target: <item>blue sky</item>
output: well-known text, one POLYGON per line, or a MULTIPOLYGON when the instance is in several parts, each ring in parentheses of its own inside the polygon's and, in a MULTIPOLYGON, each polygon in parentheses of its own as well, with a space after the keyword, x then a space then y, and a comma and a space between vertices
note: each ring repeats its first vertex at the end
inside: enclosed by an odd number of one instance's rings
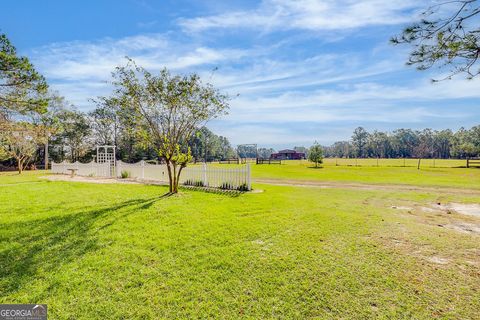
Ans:
POLYGON ((311 144, 315 141, 325 144, 349 138, 355 126, 363 126, 369 130, 391 130, 401 127, 417 129, 428 127, 435 129, 469 127, 479 124, 480 109, 478 105, 480 80, 469 81, 459 78, 434 84, 429 81, 433 77, 439 77, 448 70, 417 71, 404 65, 408 55, 408 48, 390 46, 388 39, 418 17, 419 12, 427 7, 430 1, 399 0, 337 0, 191 1, 108 0, 86 1, 4 1, 0 15, 0 29, 7 34, 21 53, 29 56, 36 66, 47 78, 51 86, 81 110, 88 111, 94 107, 88 100, 99 95, 108 95, 111 89, 105 82, 116 65, 123 64, 127 55, 135 59, 137 63, 152 71, 158 70, 165 66, 177 73, 199 72, 205 79, 236 98, 231 101, 230 114, 207 125, 215 132, 228 137, 233 144, 256 143, 262 146, 280 148, 311 144))

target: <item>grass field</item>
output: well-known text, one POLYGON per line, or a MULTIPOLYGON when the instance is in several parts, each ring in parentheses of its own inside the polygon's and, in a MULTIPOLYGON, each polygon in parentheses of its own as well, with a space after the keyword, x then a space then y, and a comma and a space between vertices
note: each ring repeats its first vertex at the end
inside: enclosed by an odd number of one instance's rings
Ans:
POLYGON ((65 182, 40 179, 42 172, 28 172, 21 176, 12 173, 0 174, 0 303, 48 303, 50 319, 249 318, 392 319, 480 319, 480 230, 480 218, 437 209, 436 203, 480 203, 480 170, 449 168, 357 167, 326 166, 322 169, 311 169, 307 163, 290 162, 283 165, 252 166, 255 189, 264 192, 230 195, 184 190, 177 196, 163 196, 168 188, 161 186, 65 182), (304 181, 336 183, 335 187, 305 186, 304 181), (353 182, 379 186, 363 190, 342 183, 353 182), (418 190, 396 189, 397 183, 418 186, 418 190), (276 185, 269 180, 291 185, 276 185))
MULTIPOLYGON (((432 186, 465 188, 480 188, 480 169, 474 168, 423 167, 419 170, 415 167, 389 166, 382 167, 370 166, 336 166, 328 162, 320 168, 315 168, 312 164, 307 161, 285 161, 280 165, 276 164, 268 165, 252 165, 253 177, 260 180, 265 179, 311 180, 328 181, 351 182, 378 184, 404 184, 409 185, 432 186)), ((450 165, 449 160, 443 160, 445 165, 450 165)), ((370 161, 369 164, 373 163, 375 159, 363 159, 370 161)))

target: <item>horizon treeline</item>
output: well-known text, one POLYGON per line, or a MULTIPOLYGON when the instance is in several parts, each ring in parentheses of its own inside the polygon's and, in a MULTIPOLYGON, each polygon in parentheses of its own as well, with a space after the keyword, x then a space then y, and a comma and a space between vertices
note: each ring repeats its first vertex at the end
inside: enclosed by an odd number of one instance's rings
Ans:
POLYGON ((461 128, 455 132, 449 129, 441 130, 435 130, 428 128, 421 130, 403 129, 399 129, 389 132, 377 131, 369 132, 362 127, 359 127, 355 129, 350 140, 346 141, 338 141, 329 146, 324 146, 324 151, 325 157, 353 158, 436 158, 444 159, 451 158, 463 158, 480 156, 480 126, 475 126, 469 129, 461 128))

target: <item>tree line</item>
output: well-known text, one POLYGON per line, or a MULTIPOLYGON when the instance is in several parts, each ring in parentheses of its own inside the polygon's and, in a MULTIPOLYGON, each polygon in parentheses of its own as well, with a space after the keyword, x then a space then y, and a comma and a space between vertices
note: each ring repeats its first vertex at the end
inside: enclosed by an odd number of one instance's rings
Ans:
POLYGON ((475 126, 469 129, 461 128, 455 132, 449 129, 444 130, 422 129, 424 130, 399 129, 389 132, 375 131, 369 132, 362 127, 355 128, 350 141, 338 141, 329 146, 324 147, 324 156, 329 157, 352 158, 422 158, 439 158, 443 159, 452 158, 460 158, 475 157, 480 155, 480 126, 475 126))
MULTIPOLYGON (((4 147, 3 166, 18 166, 17 158, 13 157, 15 149, 19 149, 18 154, 25 158, 20 165, 22 170, 26 164, 43 166, 46 157, 51 161, 60 162, 65 160, 73 162, 77 161, 84 162, 92 161, 96 155, 96 146, 103 145, 113 145, 117 147, 117 159, 127 162, 137 162, 143 160, 159 161, 161 160, 154 148, 143 144, 141 138, 135 130, 133 120, 117 109, 101 105, 89 112, 81 112, 56 93, 50 93, 45 114, 38 114, 34 112, 22 114, 23 121, 9 121, 10 125, 19 130, 28 125, 23 131, 27 136, 22 137, 15 134, 12 129, 4 132, 4 147), (48 132, 43 132, 42 128, 48 128, 48 132), (36 126, 37 123, 43 123, 43 126, 36 126), (38 133, 34 132, 33 128, 37 128, 38 133)), ((235 151, 226 137, 217 135, 203 125, 202 127, 195 130, 194 134, 189 138, 187 144, 190 149, 193 161, 212 161, 235 157, 235 151)), ((2 129, 6 129, 5 122, 2 129)))

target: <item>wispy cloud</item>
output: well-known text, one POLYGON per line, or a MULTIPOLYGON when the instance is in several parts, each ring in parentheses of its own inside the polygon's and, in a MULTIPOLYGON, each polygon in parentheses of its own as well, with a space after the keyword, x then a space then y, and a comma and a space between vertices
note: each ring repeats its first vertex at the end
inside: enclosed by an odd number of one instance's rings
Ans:
POLYGON ((93 79, 98 80, 107 79, 116 66, 125 64, 125 56, 133 57, 139 64, 148 69, 157 70, 164 67, 177 70, 202 65, 215 64, 225 60, 231 61, 245 56, 248 52, 247 50, 231 49, 216 49, 197 45, 187 45, 175 42, 162 35, 152 34, 154 35, 141 35, 114 40, 108 38, 92 42, 83 42, 79 41, 63 43, 57 43, 36 49, 32 53, 35 63, 50 79, 77 80, 93 79))
POLYGON ((151 71, 156 71, 166 67, 175 72, 190 72, 194 69, 212 70, 215 66, 226 61, 230 63, 255 54, 252 50, 224 48, 213 48, 199 44, 186 44, 177 42, 162 34, 145 34, 117 39, 106 38, 94 41, 79 41, 56 43, 31 50, 29 54, 35 64, 42 73, 46 75, 53 88, 65 95, 82 109, 90 108, 92 104, 87 100, 100 94, 108 94, 109 87, 106 82, 111 79, 111 73, 117 66, 125 64, 127 56, 132 58, 141 66, 151 71))
POLYGON ((153 21, 142 22, 138 22, 137 25, 139 28, 144 29, 149 29, 153 27, 158 24, 158 21, 156 20, 151 20, 153 21))
POLYGON ((276 30, 300 29, 307 30, 335 30, 350 29, 370 26, 399 24, 412 20, 412 17, 423 4, 412 0, 366 0, 362 1, 352 0, 264 0, 257 9, 231 12, 221 14, 187 19, 179 19, 179 24, 186 30, 193 32, 200 32, 208 29, 219 28, 227 29, 231 28, 256 29, 261 29, 265 32, 276 30))

